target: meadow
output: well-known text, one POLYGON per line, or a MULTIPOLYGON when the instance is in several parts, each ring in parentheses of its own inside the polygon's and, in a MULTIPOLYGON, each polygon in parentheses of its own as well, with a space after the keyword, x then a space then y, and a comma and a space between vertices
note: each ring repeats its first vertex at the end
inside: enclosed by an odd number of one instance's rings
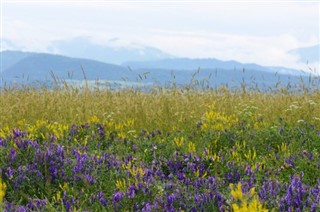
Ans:
POLYGON ((291 91, 287 88, 278 88, 268 92, 251 89, 232 90, 225 87, 214 89, 194 89, 190 87, 155 88, 147 91, 128 89, 111 90, 105 89, 81 89, 70 86, 51 89, 26 87, 18 88, 2 88, 0 95, 0 211, 11 211, 249 211, 320 211, 320 93, 318 89, 309 90, 304 88, 299 91, 291 91))

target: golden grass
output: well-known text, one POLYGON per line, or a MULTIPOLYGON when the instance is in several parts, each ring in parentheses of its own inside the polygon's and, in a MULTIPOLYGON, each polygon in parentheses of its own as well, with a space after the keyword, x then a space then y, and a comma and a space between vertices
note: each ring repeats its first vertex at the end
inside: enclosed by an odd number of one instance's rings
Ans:
POLYGON ((6 126, 11 128, 16 127, 18 122, 24 120, 25 123, 33 124, 38 120, 46 119, 50 121, 57 122, 64 124, 82 124, 89 120, 91 116, 96 116, 100 119, 112 118, 116 122, 131 119, 135 120, 134 126, 136 130, 146 129, 147 130, 153 130, 160 129, 164 131, 170 131, 174 129, 182 129, 186 130, 194 128, 197 122, 201 120, 204 114, 212 103, 215 102, 218 111, 228 114, 234 114, 254 112, 263 118, 266 122, 277 122, 281 116, 292 124, 302 120, 320 127, 320 93, 316 91, 309 93, 297 94, 281 91, 274 93, 264 93, 255 91, 247 92, 239 92, 231 91, 225 88, 221 88, 214 91, 198 91, 182 89, 159 89, 148 92, 125 90, 120 91, 79 89, 78 88, 58 88, 51 90, 46 88, 36 89, 29 88, 17 89, 5 89, 0 92, 0 107, 1 111, 0 128, 6 126))

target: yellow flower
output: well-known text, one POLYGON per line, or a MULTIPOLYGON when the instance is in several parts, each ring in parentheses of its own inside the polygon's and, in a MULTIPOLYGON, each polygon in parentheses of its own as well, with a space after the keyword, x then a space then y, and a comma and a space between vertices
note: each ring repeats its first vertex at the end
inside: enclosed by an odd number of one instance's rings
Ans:
POLYGON ((133 169, 135 168, 129 169, 130 173, 134 176, 137 176, 139 174, 140 177, 143 177, 145 173, 145 171, 140 167, 136 167, 138 168, 133 169))
POLYGON ((6 189, 6 185, 3 181, 2 183, 2 179, 0 177, 0 203, 2 203, 5 195, 6 189))
POLYGON ((116 188, 121 191, 125 191, 127 187, 125 179, 118 179, 120 180, 116 180, 116 188))
POLYGON ((232 211, 237 212, 250 212, 254 211, 261 212, 267 212, 268 210, 263 208, 263 204, 260 203, 256 194, 255 193, 255 188, 251 188, 249 192, 247 193, 242 193, 242 186, 240 182, 237 184, 237 188, 235 188, 234 184, 230 184, 231 192, 232 197, 235 199, 233 200, 237 202, 232 204, 231 203, 232 211))
MULTIPOLYGON (((195 173, 195 175, 198 179, 200 176, 200 171, 198 168, 195 173)), ((207 176, 207 172, 205 172, 201 177, 201 178, 205 178, 207 176)))
POLYGON ((58 191, 56 195, 56 196, 53 197, 54 201, 59 202, 61 199, 61 191, 58 191))
POLYGON ((174 138, 174 143, 177 147, 181 147, 183 145, 184 141, 184 137, 179 137, 181 138, 174 138))
POLYGON ((88 122, 91 124, 98 123, 100 122, 100 120, 97 116, 93 116, 91 117, 90 118, 88 122))
POLYGON ((234 184, 230 184, 230 188, 232 189, 231 192, 232 197, 236 200, 241 200, 242 198, 242 186, 240 182, 239 184, 238 182, 237 187, 238 188, 234 189, 234 184))
POLYGON ((195 144, 191 142, 188 144, 189 152, 190 152, 194 153, 196 150, 195 144))

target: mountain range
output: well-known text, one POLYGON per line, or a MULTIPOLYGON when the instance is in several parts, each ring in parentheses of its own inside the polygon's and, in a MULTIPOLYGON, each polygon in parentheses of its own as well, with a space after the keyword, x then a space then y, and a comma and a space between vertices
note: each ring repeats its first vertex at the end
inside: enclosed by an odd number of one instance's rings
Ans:
POLYGON ((207 85, 214 86, 227 85, 233 87, 238 87, 243 83, 261 88, 271 87, 280 84, 285 86, 289 83, 293 84, 297 84, 302 81, 307 81, 308 77, 306 73, 296 70, 283 67, 267 67, 256 64, 247 64, 234 61, 224 61, 212 58, 208 59, 172 58, 154 60, 136 61, 130 61, 120 64, 114 64, 88 59, 69 57, 55 54, 13 51, 1 51, 2 58, 1 77, 6 84, 21 83, 28 84, 36 82, 43 83, 53 81, 52 74, 57 78, 76 81, 80 81, 84 79, 95 81, 95 80, 113 82, 137 82, 149 84, 157 84, 164 85, 169 82, 173 82, 182 85, 184 84, 206 82, 207 85))

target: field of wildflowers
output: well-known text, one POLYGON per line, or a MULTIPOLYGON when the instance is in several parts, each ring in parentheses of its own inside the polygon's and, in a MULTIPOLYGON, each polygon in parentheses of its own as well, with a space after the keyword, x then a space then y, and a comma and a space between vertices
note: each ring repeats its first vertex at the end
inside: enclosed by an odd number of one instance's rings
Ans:
POLYGON ((146 92, 127 90, 114 91, 65 88, 50 89, 15 88, 1 90, 0 101, 1 114, 0 127, 0 211, 11 211, 249 211, 320 211, 320 92, 316 90, 312 91, 291 92, 285 89, 272 92, 245 91, 231 91, 225 88, 204 91, 183 89, 159 89, 146 92))

